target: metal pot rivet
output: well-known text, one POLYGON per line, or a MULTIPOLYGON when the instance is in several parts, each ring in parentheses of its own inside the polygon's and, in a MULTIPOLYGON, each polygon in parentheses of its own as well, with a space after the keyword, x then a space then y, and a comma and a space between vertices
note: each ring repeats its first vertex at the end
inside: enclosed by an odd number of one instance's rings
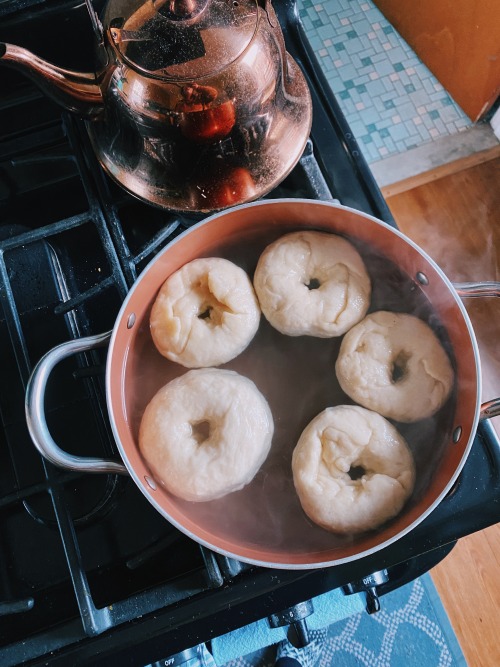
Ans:
POLYGON ((461 426, 457 426, 453 431, 452 440, 454 444, 458 443, 461 438, 462 434, 462 428, 461 426))
POLYGON ((144 477, 144 478, 149 487, 153 490, 157 490, 157 486, 154 480, 151 478, 147 476, 144 477))
POLYGON ((429 284, 429 281, 427 277, 424 273, 419 271, 418 273, 417 271, 416 277, 417 281, 422 285, 426 285, 425 286, 429 284))
POLYGON ((127 328, 130 329, 133 327, 136 321, 136 317, 135 313, 131 313, 128 318, 127 321, 127 328))

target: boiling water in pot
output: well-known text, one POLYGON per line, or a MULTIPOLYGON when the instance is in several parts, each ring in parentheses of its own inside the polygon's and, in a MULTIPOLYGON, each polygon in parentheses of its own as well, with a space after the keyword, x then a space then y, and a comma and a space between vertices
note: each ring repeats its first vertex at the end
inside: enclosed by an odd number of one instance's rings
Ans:
MULTIPOLYGON (((294 488, 291 467, 291 456, 300 434, 313 417, 327 407, 354 403, 341 389, 335 374, 335 364, 342 338, 288 337, 273 329, 262 316, 258 333, 245 351, 223 367, 233 370, 251 379, 268 401, 274 418, 275 430, 270 454, 252 482, 242 490, 210 502, 194 503, 174 499, 185 513, 196 517, 197 523, 227 539, 238 540, 250 547, 265 547, 291 553, 332 549, 356 542, 357 537, 335 535, 316 526, 304 514, 294 488)), ((362 243, 349 239, 357 248, 364 260, 372 282, 372 297, 369 311, 386 310, 416 315, 430 324, 452 357, 449 342, 429 302, 418 285, 401 271, 396 265, 362 243)), ((417 480, 410 504, 419 499, 426 489, 447 443, 452 425, 454 396, 434 417, 411 424, 395 424, 410 445, 416 464, 417 480)), ((136 356, 131 372, 139 378, 134 385, 141 390, 127 402, 134 408, 129 414, 135 442, 144 409, 157 390, 172 379, 187 372, 185 368, 162 357, 155 349, 146 320, 137 333, 136 356)), ((259 231, 209 249, 200 256, 218 256, 231 260, 252 276, 261 253, 267 245, 282 235, 284 231, 259 231)))

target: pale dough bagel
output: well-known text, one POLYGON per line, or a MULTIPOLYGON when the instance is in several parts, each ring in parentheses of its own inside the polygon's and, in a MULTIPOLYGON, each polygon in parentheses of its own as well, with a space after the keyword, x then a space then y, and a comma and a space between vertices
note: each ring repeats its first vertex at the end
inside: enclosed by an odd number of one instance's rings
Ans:
POLYGON ((345 534, 361 532, 374 529, 398 514, 413 490, 415 479, 415 468, 412 455, 405 441, 392 424, 378 414, 357 406, 344 405, 326 409, 313 419, 304 430, 293 453, 292 464, 294 483, 303 509, 313 522, 332 532, 345 534))
POLYGON ((150 322, 151 335, 158 350, 162 355, 189 368, 216 366, 227 362, 239 355, 250 343, 258 329, 260 318, 260 309, 251 282, 244 270, 224 258, 199 258, 186 264, 168 278, 162 286, 151 311, 150 322))
POLYGON ((254 277, 254 286, 263 313, 272 326, 282 333, 291 336, 306 335, 323 338, 340 336, 363 318, 370 304, 371 283, 362 258, 352 244, 338 235, 313 231, 300 231, 288 234, 269 245, 260 256, 254 277))
POLYGON ((389 418, 402 422, 411 422, 430 417, 440 409, 450 394, 453 385, 454 375, 449 358, 437 337, 427 324, 415 316, 384 311, 380 311, 369 315, 347 333, 342 342, 336 364, 336 374, 342 389, 356 402, 389 418))
POLYGON ((166 487, 172 494, 189 501, 209 501, 240 489, 250 482, 268 455, 274 430, 273 418, 266 400, 251 380, 229 370, 208 368, 192 370, 173 380, 159 390, 147 406, 140 425, 139 442, 140 449, 155 479, 166 487))

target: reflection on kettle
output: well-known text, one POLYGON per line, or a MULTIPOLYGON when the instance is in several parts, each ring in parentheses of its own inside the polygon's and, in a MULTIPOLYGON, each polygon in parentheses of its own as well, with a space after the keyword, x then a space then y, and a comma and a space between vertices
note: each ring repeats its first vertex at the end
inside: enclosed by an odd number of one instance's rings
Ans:
POLYGON ((272 190, 291 170, 301 156, 310 131, 312 110, 309 92, 303 75, 295 62, 285 50, 283 38, 276 16, 269 0, 109 0, 100 21, 95 14, 90 0, 86 0, 92 22, 103 67, 97 74, 68 71, 46 62, 21 47, 5 44, 0 44, 0 62, 23 70, 55 100, 85 119, 92 145, 101 164, 110 176, 133 195, 160 207, 178 210, 208 212, 255 199, 272 190), (232 174, 232 185, 226 193, 228 174, 232 174))

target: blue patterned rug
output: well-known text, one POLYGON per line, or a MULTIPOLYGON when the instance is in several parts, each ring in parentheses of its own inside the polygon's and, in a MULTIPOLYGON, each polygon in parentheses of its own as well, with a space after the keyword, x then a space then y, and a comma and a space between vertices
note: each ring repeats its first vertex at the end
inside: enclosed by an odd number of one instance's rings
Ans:
MULTIPOLYGON (((381 597, 381 611, 371 616, 364 612, 354 614, 329 626, 326 642, 315 667, 467 667, 467 663, 430 576, 427 574, 400 589, 381 597)), ((271 667, 274 663, 277 648, 270 647, 227 662, 225 667, 271 667)))

